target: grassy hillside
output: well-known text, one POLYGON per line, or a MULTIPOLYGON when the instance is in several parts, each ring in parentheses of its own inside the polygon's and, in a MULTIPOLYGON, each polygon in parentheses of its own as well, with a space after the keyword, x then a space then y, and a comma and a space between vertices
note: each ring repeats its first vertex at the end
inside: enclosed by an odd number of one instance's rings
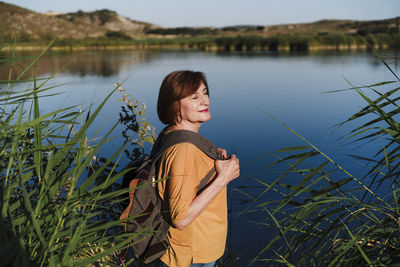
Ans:
POLYGON ((294 35, 298 34, 305 35, 341 34, 357 34, 380 33, 399 33, 399 27, 400 17, 391 19, 374 21, 333 20, 323 20, 311 23, 288 24, 267 26, 263 25, 247 25, 229 26, 221 28, 204 27, 202 28, 180 27, 176 28, 161 28, 149 29, 145 32, 149 34, 166 35, 217 35, 221 36, 254 35, 265 37, 268 37, 280 35, 294 35))
POLYGON ((120 16, 112 11, 106 10, 102 10, 91 12, 85 12, 79 11, 74 13, 62 14, 39 13, 10 4, 2 2, 0 2, 0 19, 2 22, 0 25, 0 42, 5 43, 12 42, 14 34, 19 42, 45 42, 53 38, 57 35, 59 39, 78 40, 114 37, 129 39, 141 35, 144 30, 156 27, 149 23, 136 21, 120 16))
POLYGON ((181 47, 214 48, 227 51, 260 50, 290 50, 329 49, 359 49, 367 47, 360 37, 378 48, 400 48, 400 44, 399 25, 400 17, 392 19, 373 21, 331 20, 323 20, 311 23, 292 24, 267 26, 259 25, 247 25, 231 26, 220 28, 191 28, 187 27, 171 28, 161 28, 149 29, 146 31, 148 38, 146 43, 152 45, 163 44, 179 43, 181 47))
POLYGON ((335 49, 365 49, 366 45, 361 41, 360 36, 378 48, 400 48, 399 17, 391 19, 372 21, 333 20, 323 20, 311 23, 306 23, 268 26, 262 25, 247 25, 229 26, 220 28, 210 27, 195 28, 191 27, 163 28, 149 23, 137 21, 118 15, 116 12, 104 9, 91 12, 80 11, 66 14, 37 13, 8 3, 0 2, 0 18, 3 23, 0 26, 0 40, 2 44, 12 43, 15 35, 20 45, 43 45, 56 36, 58 36, 55 46, 72 48, 79 47, 122 47, 145 48, 179 48, 190 49, 235 51, 252 50, 286 50, 335 49))

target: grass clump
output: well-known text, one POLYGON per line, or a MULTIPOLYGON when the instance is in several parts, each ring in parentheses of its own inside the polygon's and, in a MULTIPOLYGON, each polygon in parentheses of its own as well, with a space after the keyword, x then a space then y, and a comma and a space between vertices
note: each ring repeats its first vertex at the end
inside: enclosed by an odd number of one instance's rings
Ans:
POLYGON ((358 125, 345 136, 351 142, 380 143, 375 155, 371 157, 364 155, 353 155, 357 162, 365 163, 367 171, 363 176, 357 177, 284 123, 279 122, 304 141, 306 145, 284 148, 273 153, 276 160, 266 167, 285 166, 279 177, 270 182, 263 179, 254 179, 264 187, 263 192, 254 198, 251 211, 265 215, 265 220, 257 222, 267 227, 268 231, 274 231, 273 236, 258 253, 250 264, 257 264, 297 266, 390 266, 400 263, 400 218, 399 199, 400 184, 398 179, 400 174, 400 127, 398 120, 400 111, 399 102, 400 79, 381 57, 377 55, 394 76, 394 80, 361 87, 352 86, 347 90, 353 90, 366 101, 366 106, 339 126, 359 121, 358 125), (266 201, 262 200, 269 194, 277 194, 276 198, 266 201))
MULTIPOLYGON (((0 234, 2 257, 2 264, 12 266, 84 266, 96 263, 111 265, 119 264, 118 251, 126 247, 134 234, 126 235, 123 231, 119 220, 121 196, 127 193, 127 189, 120 190, 118 181, 128 170, 119 171, 118 166, 124 150, 129 143, 125 142, 106 159, 100 157, 101 147, 114 138, 113 133, 120 120, 114 123, 95 142, 88 138, 87 131, 97 117, 106 102, 114 92, 121 89, 120 83, 109 93, 99 105, 90 107, 84 111, 75 106, 42 113, 39 107, 41 97, 50 95, 52 87, 47 85, 53 77, 24 81, 25 90, 14 90, 15 86, 21 79, 49 49, 51 43, 39 56, 34 58, 31 64, 19 74, 15 80, 10 79, 0 93, 0 234)), ((128 115, 136 120, 136 115, 130 114, 139 110, 134 106, 121 115, 121 120, 128 115)), ((13 57, 5 60, 11 62, 10 77, 12 77, 13 67, 19 60, 13 57)), ((135 145, 139 145, 148 140, 146 130, 135 145)), ((135 133, 143 130, 144 122, 133 129, 135 133)), ((129 104, 125 94, 123 102, 129 104)))

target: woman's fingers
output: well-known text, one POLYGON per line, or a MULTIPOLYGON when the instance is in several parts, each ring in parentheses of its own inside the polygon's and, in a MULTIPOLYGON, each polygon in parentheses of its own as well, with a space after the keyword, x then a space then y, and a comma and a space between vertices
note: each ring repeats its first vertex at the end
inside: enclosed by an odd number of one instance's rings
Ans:
POLYGON ((221 148, 217 148, 219 153, 220 153, 223 158, 226 159, 228 158, 227 153, 227 151, 226 150, 221 148))
POLYGON ((240 174, 240 169, 239 160, 234 153, 233 155, 232 153, 230 160, 231 161, 233 161, 233 166, 232 166, 234 169, 234 176, 235 176, 232 180, 235 178, 237 178, 240 174))
POLYGON ((225 184, 227 184, 231 181, 238 177, 240 175, 240 171, 239 160, 234 153, 233 155, 232 153, 229 160, 219 160, 215 161, 215 165, 217 174, 222 178, 219 179, 223 179, 225 184))

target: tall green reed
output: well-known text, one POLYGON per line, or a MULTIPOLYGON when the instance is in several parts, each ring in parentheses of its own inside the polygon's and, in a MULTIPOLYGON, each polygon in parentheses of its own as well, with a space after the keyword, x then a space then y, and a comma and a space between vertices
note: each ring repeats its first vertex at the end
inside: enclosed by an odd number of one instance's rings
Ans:
POLYGON ((354 129, 343 137, 351 143, 358 142, 380 144, 375 155, 352 155, 359 162, 365 163, 367 170, 364 176, 357 177, 293 129, 271 116, 303 141, 306 145, 284 148, 276 151, 272 155, 276 159, 266 167, 271 168, 279 166, 283 169, 279 177, 271 182, 263 179, 253 178, 264 187, 263 193, 255 197, 251 207, 252 212, 257 211, 265 215, 265 220, 257 222, 273 233, 272 237, 248 265, 256 264, 298 266, 386 266, 400 263, 400 221, 399 198, 400 184, 398 180, 400 173, 400 125, 398 121, 400 110, 399 84, 400 80, 392 68, 374 51, 380 60, 394 76, 394 80, 359 87, 349 83, 353 91, 361 96, 366 102, 366 106, 337 127, 351 123, 355 123, 354 129), (265 200, 264 196, 272 193, 279 195, 279 199, 265 200))
MULTIPOLYGON (((121 210, 120 203, 128 189, 118 189, 118 181, 129 169, 120 171, 118 165, 129 142, 124 142, 106 160, 99 157, 101 147, 115 137, 114 132, 120 121, 116 121, 94 141, 88 138, 88 130, 112 94, 121 89, 120 83, 96 106, 89 106, 85 112, 74 106, 60 109, 41 114, 40 105, 40 97, 51 95, 52 86, 47 85, 54 75, 47 78, 23 80, 24 74, 33 69, 38 60, 48 51, 52 43, 38 56, 33 58, 30 65, 21 71, 15 80, 11 80, 15 66, 19 59, 14 56, 14 49, 11 58, 2 60, 10 63, 10 72, 7 88, 0 91, 0 192, 1 214, 0 218, 1 262, 6 265, 25 266, 84 266, 98 262, 108 265, 120 265, 117 252, 127 246, 131 239, 140 233, 127 235, 121 231, 121 223, 118 219, 121 210), (28 88, 24 90, 14 90, 15 86, 23 81, 28 88)), ((134 143, 142 146, 144 141, 150 141, 144 133, 138 134, 142 141, 134 143)), ((148 124, 142 121, 138 128, 133 129, 137 134, 148 124)), ((131 114, 138 111, 134 108, 125 114, 131 114)))

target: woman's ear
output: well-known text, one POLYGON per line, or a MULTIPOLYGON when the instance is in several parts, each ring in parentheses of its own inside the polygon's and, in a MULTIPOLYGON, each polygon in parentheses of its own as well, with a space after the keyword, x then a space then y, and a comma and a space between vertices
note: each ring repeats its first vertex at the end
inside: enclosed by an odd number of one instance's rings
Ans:
POLYGON ((181 114, 179 111, 175 116, 175 124, 177 124, 181 123, 182 117, 181 118, 181 114))

